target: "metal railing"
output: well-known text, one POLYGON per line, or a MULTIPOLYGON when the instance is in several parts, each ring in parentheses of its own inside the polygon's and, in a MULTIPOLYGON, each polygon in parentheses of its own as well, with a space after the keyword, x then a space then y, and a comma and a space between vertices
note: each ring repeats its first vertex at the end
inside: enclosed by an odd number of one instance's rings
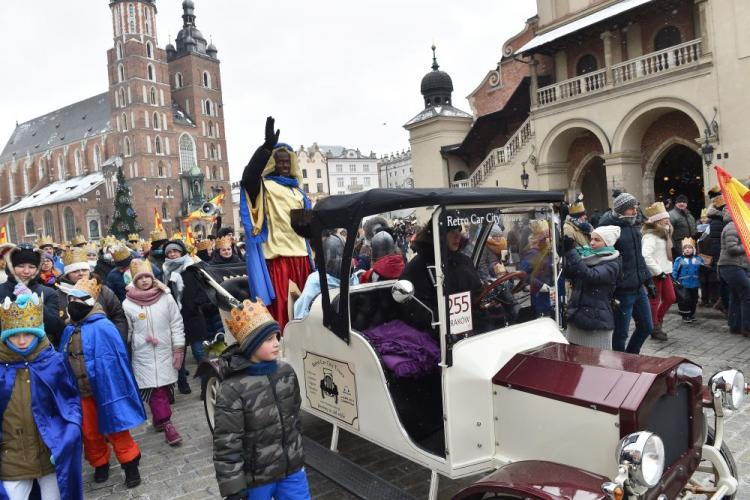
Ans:
POLYGON ((452 188, 468 188, 479 187, 488 176, 498 167, 510 164, 519 151, 525 146, 534 135, 534 132, 530 116, 511 137, 505 145, 491 151, 475 170, 468 179, 456 181, 452 183, 452 188))

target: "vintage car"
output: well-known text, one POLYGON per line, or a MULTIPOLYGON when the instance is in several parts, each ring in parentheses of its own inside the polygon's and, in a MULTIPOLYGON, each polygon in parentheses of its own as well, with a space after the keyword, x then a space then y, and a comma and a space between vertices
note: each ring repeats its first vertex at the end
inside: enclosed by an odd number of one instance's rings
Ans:
MULTIPOLYGON (((304 214, 296 214, 300 232, 311 239, 322 289, 304 319, 290 321, 283 332, 283 356, 300 377, 303 410, 334 424, 330 448, 336 451, 339 429, 353 433, 433 471, 429 497, 437 498, 439 475, 455 478, 490 473, 454 498, 625 499, 736 498, 739 472, 723 438, 724 414, 740 407, 747 389, 742 372, 730 369, 708 377, 706 386, 701 367, 682 357, 658 358, 569 345, 562 331, 565 302, 554 205, 564 201, 561 193, 506 189, 423 189, 401 190, 375 189, 357 194, 328 197, 304 214), (328 287, 327 274, 340 278, 351 276, 357 231, 367 217, 415 208, 424 225, 417 253, 403 273, 411 278, 353 285, 341 278, 339 288, 328 287), (345 238, 340 268, 326 269, 324 238, 345 238), (504 245, 488 245, 491 235, 504 245)), ((210 380, 205 412, 211 424, 216 381, 210 380)))

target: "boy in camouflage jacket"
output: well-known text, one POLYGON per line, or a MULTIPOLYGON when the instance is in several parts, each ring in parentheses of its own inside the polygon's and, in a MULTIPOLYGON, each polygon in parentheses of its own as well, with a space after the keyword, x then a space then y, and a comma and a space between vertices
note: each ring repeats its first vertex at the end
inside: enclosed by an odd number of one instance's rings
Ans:
POLYGON ((233 309, 227 325, 238 343, 221 355, 225 376, 218 390, 215 409, 214 448, 214 462, 220 494, 230 500, 248 499, 253 500, 288 499, 302 500, 310 498, 304 463, 301 428, 299 413, 301 401, 299 384, 292 367, 286 363, 278 361, 280 329, 278 324, 260 301, 254 303, 246 300, 241 308, 233 309))

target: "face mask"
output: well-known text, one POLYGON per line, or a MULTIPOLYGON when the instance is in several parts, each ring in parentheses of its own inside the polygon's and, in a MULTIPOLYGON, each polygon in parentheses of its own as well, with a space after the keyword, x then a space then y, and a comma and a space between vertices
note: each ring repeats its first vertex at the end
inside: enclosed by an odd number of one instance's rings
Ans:
POLYGON ((93 309, 93 307, 81 302, 70 302, 67 307, 67 311, 69 316, 72 321, 77 322, 85 318, 88 313, 93 309))
POLYGON ((149 253, 152 253, 150 254, 156 257, 161 257, 165 254, 164 253, 163 249, 155 249, 157 250, 153 250, 149 253))

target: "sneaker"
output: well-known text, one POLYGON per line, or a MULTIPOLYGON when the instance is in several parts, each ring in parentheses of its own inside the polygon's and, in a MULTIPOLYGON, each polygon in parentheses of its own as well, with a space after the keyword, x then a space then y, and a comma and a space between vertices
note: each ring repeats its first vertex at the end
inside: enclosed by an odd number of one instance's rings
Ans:
POLYGON ((109 463, 95 468, 94 477, 94 483, 103 483, 107 481, 109 477, 109 473, 110 467, 109 463))
POLYGON ((169 421, 164 424, 165 439, 168 444, 172 446, 176 445, 182 441, 182 438, 175 428, 171 421, 169 421))
POLYGON ((684 323, 692 323, 696 321, 697 320, 693 317, 689 316, 686 316, 682 318, 682 319, 684 323))
POLYGON ((183 381, 178 380, 178 389, 180 393, 185 395, 190 394, 192 393, 191 388, 187 380, 183 381))
POLYGON ((132 488, 136 487, 141 484, 141 479, 139 471, 139 463, 141 456, 140 453, 135 459, 130 462, 121 465, 121 466, 125 473, 125 483, 127 488, 132 488))
POLYGON ((651 336, 652 339, 662 341, 667 341, 668 339, 667 335, 662 329, 661 324, 654 326, 651 336))

